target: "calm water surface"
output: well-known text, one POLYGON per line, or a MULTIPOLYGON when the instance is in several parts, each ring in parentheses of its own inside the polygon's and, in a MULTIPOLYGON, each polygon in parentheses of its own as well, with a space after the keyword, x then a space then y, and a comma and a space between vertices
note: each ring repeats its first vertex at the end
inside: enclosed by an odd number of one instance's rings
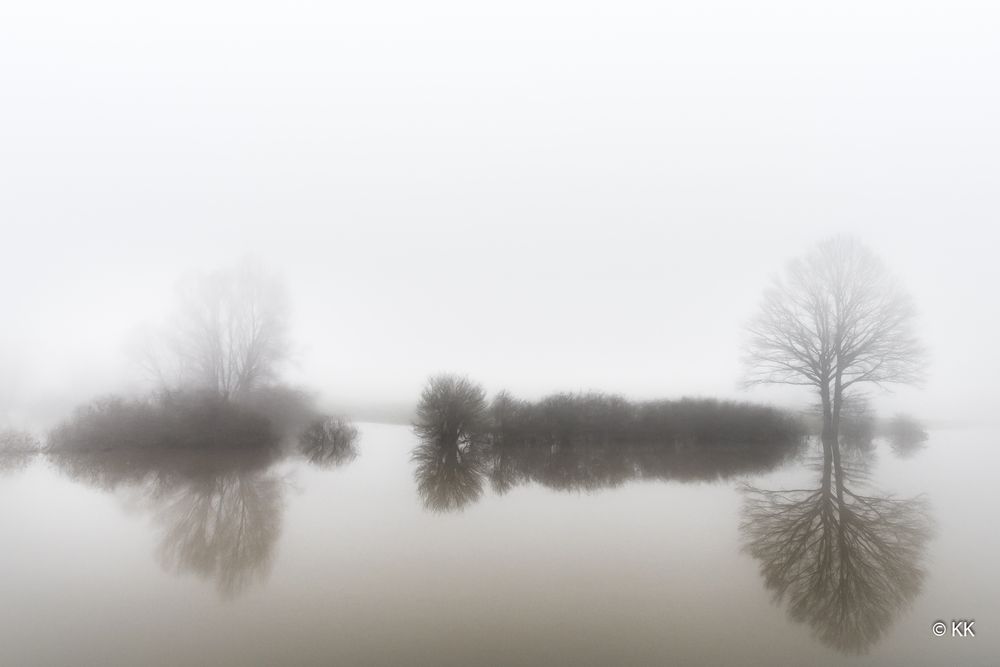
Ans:
POLYGON ((316 464, 300 457, 228 463, 37 459, 0 468, 0 665, 570 664, 927 665, 996 664, 1000 651, 993 624, 1000 601, 1000 577, 994 576, 1000 536, 988 515, 1000 502, 993 471, 976 463, 995 440, 989 431, 935 431, 923 450, 898 453, 881 441, 872 452, 843 451, 842 474, 827 476, 818 446, 763 473, 732 465, 664 463, 652 473, 637 474, 627 463, 582 457, 528 463, 501 476, 472 461, 466 468, 432 470, 435 459, 412 458, 418 443, 408 427, 362 424, 355 458, 337 456, 316 464), (976 639, 933 638, 934 620, 976 619, 976 639))

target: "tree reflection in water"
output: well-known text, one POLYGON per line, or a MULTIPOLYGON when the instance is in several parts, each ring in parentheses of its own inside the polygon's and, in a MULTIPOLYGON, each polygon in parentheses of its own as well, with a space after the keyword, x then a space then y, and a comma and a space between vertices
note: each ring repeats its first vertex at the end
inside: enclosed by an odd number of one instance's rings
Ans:
POLYGON ((221 596, 231 598, 242 592, 254 581, 261 581, 269 574, 281 529, 284 482, 271 467, 280 457, 275 449, 251 448, 206 452, 178 450, 123 451, 116 449, 50 453, 50 458, 58 468, 75 480, 112 492, 130 490, 139 494, 142 506, 149 509, 163 529, 158 552, 165 568, 176 573, 191 573, 214 582, 221 596))
POLYGON ((165 568, 180 573, 188 572, 215 582, 219 593, 225 597, 235 597, 253 582, 265 580, 271 569, 281 528, 283 501, 283 483, 274 473, 263 470, 225 470, 199 476, 171 489, 157 499, 157 517, 164 527, 159 553, 165 568))
POLYGON ((357 456, 357 450, 355 444, 358 434, 357 428, 347 421, 339 418, 320 418, 311 423, 298 438, 298 451, 313 464, 323 468, 330 468, 346 464, 354 460, 357 456))
MULTIPOLYGON (((49 451, 48 457, 58 469, 76 481, 108 491, 138 493, 140 506, 149 510, 163 530, 157 552, 164 569, 180 574, 189 573, 213 582, 221 596, 230 599, 244 592, 252 583, 265 581, 272 568, 281 531, 286 481, 274 467, 286 455, 274 442, 265 447, 224 447, 210 451, 190 449, 119 448, 49 451)), ((326 468, 347 463, 356 455, 353 444, 356 432, 349 439, 337 438, 336 442, 304 439, 299 449, 314 464, 326 468)))
POLYGON ((417 491, 427 509, 439 512, 458 510, 478 500, 483 492, 483 480, 486 469, 482 443, 474 441, 462 443, 452 441, 424 441, 413 450, 411 457, 416 465, 415 475, 417 482, 417 491))
POLYGON ((506 438, 495 434, 489 437, 468 438, 461 442, 438 439, 422 439, 412 452, 418 492, 426 507, 437 512, 459 510, 481 499, 487 479, 494 493, 502 495, 521 485, 535 483, 559 491, 593 491, 614 488, 636 480, 711 481, 768 471, 798 452, 799 442, 790 441, 774 446, 715 443, 703 445, 667 445, 648 443, 599 442, 573 438, 540 442, 506 438))
POLYGON ((848 487, 857 478, 841 460, 837 445, 825 445, 818 489, 765 490, 746 485, 742 532, 746 551, 759 561, 765 584, 779 602, 786 602, 791 619, 809 624, 818 640, 840 652, 858 654, 866 652, 888 631, 898 614, 918 595, 924 576, 922 558, 931 529, 926 502, 923 497, 905 498, 860 493, 848 487))

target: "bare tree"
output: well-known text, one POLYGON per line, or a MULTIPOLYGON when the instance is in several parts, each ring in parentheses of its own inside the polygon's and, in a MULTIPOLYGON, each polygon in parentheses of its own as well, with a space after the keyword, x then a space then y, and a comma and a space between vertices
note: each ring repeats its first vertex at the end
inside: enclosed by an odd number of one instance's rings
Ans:
POLYGON ((245 261, 237 266, 188 279, 179 286, 177 307, 171 327, 158 347, 147 350, 146 364, 162 385, 178 384, 208 389, 225 398, 243 395, 274 376, 278 364, 287 357, 289 345, 287 335, 287 298, 282 283, 256 263, 245 261))
POLYGON ((860 384, 912 383, 919 380, 923 364, 923 351, 913 331, 915 312, 910 298, 871 251, 854 239, 839 237, 823 242, 809 254, 790 263, 784 278, 777 278, 765 294, 758 314, 748 327, 748 384, 776 383, 816 387, 821 399, 824 444, 836 443, 841 412, 847 393, 860 384))

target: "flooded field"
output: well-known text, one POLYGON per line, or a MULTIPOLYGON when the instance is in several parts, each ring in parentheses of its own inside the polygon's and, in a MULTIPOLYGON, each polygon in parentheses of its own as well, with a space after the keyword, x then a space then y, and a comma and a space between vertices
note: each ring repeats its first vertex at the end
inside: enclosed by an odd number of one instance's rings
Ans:
POLYGON ((0 663, 12 665, 261 664, 637 664, 980 664, 998 650, 987 620, 996 616, 1000 585, 985 554, 996 552, 1000 538, 987 519, 969 520, 1000 501, 989 470, 975 461, 992 444, 990 432, 940 429, 917 451, 891 447, 885 440, 861 451, 843 446, 835 463, 814 441, 795 454, 751 462, 720 453, 708 459, 680 451, 652 458, 641 451, 607 452, 549 450, 529 456, 491 457, 431 467, 409 427, 361 424, 353 450, 324 456, 122 458, 108 455, 28 457, 7 462, 0 478, 0 528, 6 545, 0 558, 0 663), (975 638, 933 637, 931 627, 937 619, 977 619, 975 638))

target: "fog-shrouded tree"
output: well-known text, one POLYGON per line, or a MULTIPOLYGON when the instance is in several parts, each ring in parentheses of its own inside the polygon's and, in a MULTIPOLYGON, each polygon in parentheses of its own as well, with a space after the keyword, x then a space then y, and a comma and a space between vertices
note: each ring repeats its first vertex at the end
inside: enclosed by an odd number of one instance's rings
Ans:
POLYGON ((144 362, 160 384, 169 388, 179 386, 208 390, 227 399, 241 396, 274 378, 279 364, 287 358, 289 350, 287 330, 288 302, 283 282, 253 261, 243 261, 235 266, 188 278, 178 286, 176 307, 167 330, 148 345, 144 362))
POLYGON ((776 278, 763 297, 759 312, 748 326, 747 356, 748 384, 774 383, 814 387, 819 393, 823 420, 823 440, 825 447, 837 442, 839 424, 846 397, 862 385, 918 382, 921 376, 924 357, 922 348, 914 331, 915 309, 907 292, 898 284, 875 254, 857 240, 846 237, 836 237, 821 243, 808 254, 789 263, 784 276, 776 278))

